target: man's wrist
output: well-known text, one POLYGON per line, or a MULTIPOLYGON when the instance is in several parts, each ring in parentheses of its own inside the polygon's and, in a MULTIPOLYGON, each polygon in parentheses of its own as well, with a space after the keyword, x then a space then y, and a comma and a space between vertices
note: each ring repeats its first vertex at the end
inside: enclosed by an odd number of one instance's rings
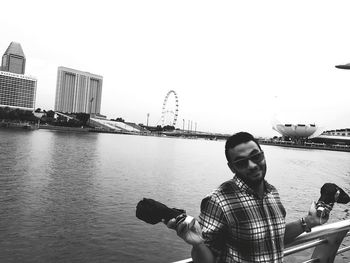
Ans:
POLYGON ((312 224, 312 219, 311 221, 309 216, 307 216, 302 218, 301 217, 300 222, 304 232, 311 232, 311 228, 315 225, 312 224))
POLYGON ((201 240, 201 242, 194 244, 192 244, 193 248, 195 249, 201 247, 203 245, 205 245, 203 240, 202 242, 201 240))
POLYGON ((310 226, 312 228, 321 224, 319 219, 320 219, 319 217, 315 216, 314 216, 309 215, 305 217, 305 220, 309 227, 310 226))

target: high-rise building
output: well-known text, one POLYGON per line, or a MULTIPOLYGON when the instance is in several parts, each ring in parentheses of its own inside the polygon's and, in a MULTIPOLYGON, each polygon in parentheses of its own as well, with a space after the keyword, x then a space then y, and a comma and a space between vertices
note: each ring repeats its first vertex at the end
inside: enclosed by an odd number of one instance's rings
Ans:
POLYGON ((15 42, 11 42, 9 46, 5 52, 2 58, 1 70, 4 71, 19 74, 25 74, 25 67, 26 59, 24 53, 20 44, 15 42))
POLYGON ((37 82, 36 78, 24 75, 25 69, 25 57, 22 49, 20 43, 11 42, 5 53, 2 58, 2 65, 0 73, 0 107, 5 107, 16 108, 33 111, 35 107, 36 92, 37 82))
POLYGON ((55 102, 55 111, 67 112, 72 113, 77 113, 100 114, 102 90, 103 77, 98 75, 94 74, 64 67, 59 67, 57 75, 56 95, 55 102))
POLYGON ((36 90, 37 82, 35 78, 19 74, 12 73, 8 72, 0 71, 0 107, 5 107, 16 108, 33 111, 35 107, 36 90))

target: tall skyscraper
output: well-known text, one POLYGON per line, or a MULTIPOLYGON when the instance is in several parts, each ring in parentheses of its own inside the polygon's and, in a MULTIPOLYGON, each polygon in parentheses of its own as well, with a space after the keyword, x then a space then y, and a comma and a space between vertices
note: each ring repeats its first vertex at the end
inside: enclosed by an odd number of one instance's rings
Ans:
POLYGON ((1 70, 4 71, 19 74, 25 74, 25 67, 26 59, 24 53, 20 44, 15 42, 11 42, 9 46, 5 52, 2 58, 1 70))
POLYGON ((20 43, 11 42, 5 53, 2 58, 2 64, 0 74, 0 107, 5 107, 16 108, 33 111, 35 107, 36 92, 37 82, 36 78, 24 75, 25 69, 25 57, 22 49, 20 43))
POLYGON ((55 111, 67 112, 72 113, 79 113, 98 114, 100 113, 101 103, 102 89, 103 77, 98 75, 93 74, 64 67, 59 67, 57 75, 56 95, 55 102, 55 111))

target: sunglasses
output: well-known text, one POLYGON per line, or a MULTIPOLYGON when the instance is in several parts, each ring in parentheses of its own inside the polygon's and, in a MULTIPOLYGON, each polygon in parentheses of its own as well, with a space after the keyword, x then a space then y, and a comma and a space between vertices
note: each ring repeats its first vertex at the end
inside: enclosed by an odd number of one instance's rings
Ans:
POLYGON ((264 153, 265 152, 261 151, 257 153, 252 155, 245 158, 240 159, 232 162, 230 163, 233 165, 238 169, 243 169, 247 168, 249 164, 249 160, 257 164, 264 160, 264 153))

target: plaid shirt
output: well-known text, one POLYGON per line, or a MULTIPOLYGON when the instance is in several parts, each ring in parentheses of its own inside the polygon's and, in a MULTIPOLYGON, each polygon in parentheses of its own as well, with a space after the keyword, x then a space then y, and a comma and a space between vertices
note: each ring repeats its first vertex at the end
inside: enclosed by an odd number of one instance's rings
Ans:
POLYGON ((235 176, 234 178, 224 183, 210 195, 203 199, 201 205, 201 211, 199 219, 206 245, 211 249, 215 256, 219 256, 219 262, 283 262, 284 237, 285 225, 285 217, 286 213, 276 189, 265 181, 265 192, 263 198, 259 198, 242 180, 235 176))

